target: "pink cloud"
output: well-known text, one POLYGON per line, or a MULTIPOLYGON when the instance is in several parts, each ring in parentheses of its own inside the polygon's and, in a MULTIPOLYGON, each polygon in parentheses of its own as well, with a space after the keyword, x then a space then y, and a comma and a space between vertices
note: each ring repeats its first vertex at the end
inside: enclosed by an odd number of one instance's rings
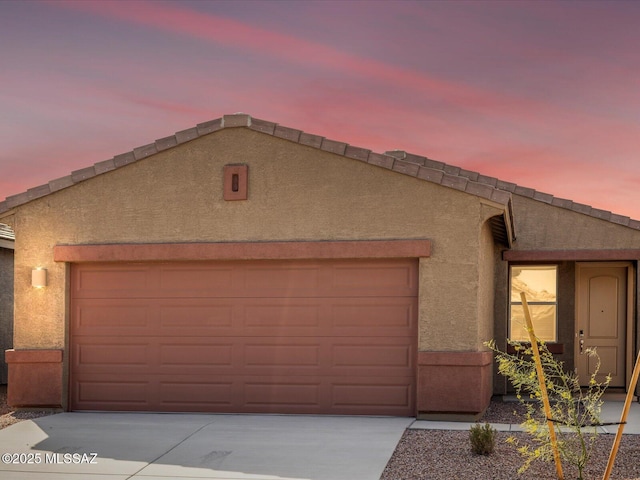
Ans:
POLYGON ((209 110, 204 108, 194 106, 188 103, 182 103, 158 100, 154 97, 143 95, 134 95, 122 92, 116 95, 126 102, 131 102, 131 103, 155 110, 159 110, 170 115, 177 115, 190 117, 193 116, 198 116, 204 119, 209 114, 209 110))
MULTIPOLYGON (((344 51, 299 37, 276 32, 219 16, 198 12, 164 3, 131 2, 128 9, 123 9, 115 2, 66 2, 64 6, 97 15, 211 42, 244 52, 256 53, 313 69, 334 71, 340 75, 341 83, 361 81, 371 92, 380 87, 383 92, 378 100, 374 98, 370 109, 379 104, 382 98, 397 91, 408 97, 414 96, 416 105, 423 105, 423 115, 434 117, 441 114, 459 125, 466 122, 465 128, 472 127, 472 122, 484 123, 488 120, 500 118, 502 123, 521 124, 524 130, 532 130, 553 137, 549 119, 564 120, 568 134, 578 138, 584 130, 612 132, 617 144, 628 143, 630 138, 638 134, 637 128, 615 117, 590 116, 566 106, 560 106, 550 102, 502 92, 498 93, 442 79, 423 73, 354 55, 344 51)), ((315 90, 311 89, 306 94, 313 96, 315 90)))
POLYGON ((535 107, 534 103, 478 89, 465 84, 457 83, 381 62, 364 58, 318 43, 239 22, 231 19, 177 7, 164 3, 130 2, 126 10, 114 2, 86 2, 65 2, 61 4, 69 8, 123 21, 147 26, 161 30, 214 42, 232 48, 264 54, 313 68, 326 68, 339 71, 342 75, 359 77, 383 82, 396 88, 408 88, 421 91, 431 97, 445 98, 449 103, 464 109, 478 110, 493 109, 514 112, 526 107, 535 107))
MULTIPOLYGON (((356 55, 344 49, 307 39, 304 33, 294 36, 215 15, 192 11, 179 4, 160 2, 129 2, 124 10, 118 2, 83 2, 51 3, 50 5, 134 25, 137 34, 148 28, 190 39, 203 39, 202 49, 223 45, 233 56, 216 49, 215 67, 198 60, 185 60, 184 68, 192 61, 198 61, 198 68, 186 68, 186 75, 163 74, 163 62, 136 62, 132 57, 115 55, 90 66, 92 74, 90 81, 67 74, 67 68, 46 83, 47 92, 37 107, 45 129, 69 128, 75 132, 73 146, 60 146, 39 134, 50 161, 57 169, 41 181, 56 177, 224 113, 239 111, 377 151, 398 148, 569 198, 574 198, 568 191, 572 171, 602 173, 585 167, 606 158, 633 158, 638 150, 638 125, 593 106, 593 114, 587 111, 591 104, 556 104, 552 98, 523 90, 503 93, 495 83, 486 82, 492 87, 478 87, 404 67, 356 55), (549 183, 552 176, 563 177, 562 185, 549 183), (277 65, 278 71, 263 69, 266 64, 277 65), (226 74, 215 70, 223 62, 226 74), (92 118, 93 128, 81 124, 92 118)), ((36 83, 25 89, 24 98, 29 98, 40 85, 36 83)), ((545 49, 529 47, 535 56, 545 54, 545 49)), ((58 56, 56 62, 71 62, 72 57, 58 56)), ((520 46, 512 45, 512 54, 520 46)), ((600 204, 595 197, 589 203, 600 204)))
POLYGON ((523 148, 496 148, 492 154, 480 160, 466 162, 467 168, 530 188, 562 198, 589 205, 593 207, 640 219, 640 212, 636 203, 631 200, 640 182, 640 177, 633 173, 633 166, 629 166, 629 170, 613 172, 610 164, 605 162, 598 164, 589 164, 551 149, 532 150, 523 148))

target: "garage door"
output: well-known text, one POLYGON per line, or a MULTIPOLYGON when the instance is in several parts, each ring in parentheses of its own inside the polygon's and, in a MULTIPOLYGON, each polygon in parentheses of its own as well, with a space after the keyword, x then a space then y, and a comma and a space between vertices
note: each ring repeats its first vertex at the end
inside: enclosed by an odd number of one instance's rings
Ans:
POLYGON ((70 383, 70 405, 73 410, 302 413, 415 415, 415 382, 417 303, 417 260, 379 260, 207 262, 73 264, 71 270, 70 383))

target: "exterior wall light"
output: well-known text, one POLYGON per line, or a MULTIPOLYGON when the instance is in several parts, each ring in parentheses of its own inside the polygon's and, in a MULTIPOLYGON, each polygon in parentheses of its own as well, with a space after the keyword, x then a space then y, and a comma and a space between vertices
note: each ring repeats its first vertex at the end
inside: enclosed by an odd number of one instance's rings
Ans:
POLYGON ((47 269, 39 267, 32 270, 32 286, 36 288, 44 288, 47 284, 47 269))

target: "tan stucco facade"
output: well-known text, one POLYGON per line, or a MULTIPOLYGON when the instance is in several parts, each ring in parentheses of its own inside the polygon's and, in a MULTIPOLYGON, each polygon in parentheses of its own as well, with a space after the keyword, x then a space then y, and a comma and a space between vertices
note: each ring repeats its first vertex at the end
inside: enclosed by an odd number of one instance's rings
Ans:
MULTIPOLYGON (((13 246, 13 241, 4 240, 0 237, 0 351, 4 351, 13 347, 13 259, 14 255, 13 246)), ((3 357, 0 360, 0 384, 7 384, 7 366, 3 357)))
MULTIPOLYGON (((487 219, 504 213, 505 205, 360 161, 242 128, 229 128, 194 140, 27 203, 5 214, 3 221, 11 224, 16 232, 14 349, 19 350, 68 350, 70 264, 53 260, 54 247, 63 245, 250 242, 297 242, 424 239, 431 241, 431 256, 420 259, 418 350, 427 352, 478 353, 486 350, 482 343, 491 337, 494 323, 491 281, 495 249, 487 219), (226 202, 223 197, 223 168, 231 163, 248 165, 248 200, 226 202), (31 287, 31 270, 36 267, 47 268, 48 286, 42 290, 31 287)), ((422 389, 443 398, 432 385, 422 389)), ((64 365, 63 384, 68 380, 68 365, 64 365)))
MULTIPOLYGON (((327 149, 285 138, 294 131, 285 130, 282 137, 231 124, 226 127, 186 141, 69 185, 0 213, 0 221, 10 224, 16 232, 14 268, 15 310, 14 351, 9 355, 23 379, 35 371, 33 382, 39 382, 53 371, 60 371, 59 384, 51 385, 49 398, 38 403, 66 407, 69 338, 70 260, 53 257, 61 246, 111 245, 125 250, 133 245, 176 245, 197 245, 230 244, 232 251, 242 252, 242 244, 286 244, 331 243, 333 249, 342 241, 355 242, 420 240, 429 244, 428 254, 419 254, 419 275, 416 389, 418 414, 481 413, 488 404, 491 394, 505 392, 505 382, 492 374, 492 356, 483 343, 493 338, 506 345, 509 299, 509 254, 522 254, 518 261, 535 262, 541 258, 558 264, 562 286, 559 293, 566 299, 573 294, 574 257, 586 249, 629 252, 640 248, 640 230, 497 188, 497 182, 466 184, 473 172, 449 173, 408 163, 393 167, 376 165, 393 157, 363 161, 360 148, 351 158, 337 142, 327 141, 327 149), (240 165, 248 180, 247 200, 226 200, 225 166, 240 165), (31 271, 38 266, 47 270, 48 284, 43 290, 31 287, 31 271), (559 252, 558 257, 544 256, 544 252, 559 252), (51 360, 61 358, 59 366, 51 360)), ((559 321, 568 365, 572 360, 573 302, 563 300, 559 321)), ((29 389, 23 389, 19 402, 29 406, 29 389)), ((626 258, 635 267, 637 258, 626 258)))
MULTIPOLYGON (((503 253, 505 260, 498 262, 495 277, 495 315, 494 336, 501 348, 505 348, 508 335, 509 301, 509 264, 549 264, 558 266, 558 308, 557 331, 558 336, 556 358, 563 363, 568 370, 574 370, 575 363, 576 310, 575 306, 577 266, 578 262, 588 262, 596 265, 611 262, 622 262, 629 265, 631 279, 629 288, 628 329, 631 335, 626 352, 628 364, 636 356, 638 349, 638 313, 640 309, 637 292, 638 278, 638 260, 640 256, 640 230, 588 214, 590 208, 582 205, 575 211, 523 196, 513 195, 514 220, 517 237, 510 250, 503 253)), ((505 394, 511 389, 504 379, 494 372, 494 394, 505 394)), ((628 375, 632 371, 627 364, 628 375)))
POLYGON ((433 255, 421 263, 419 350, 478 351, 492 324, 487 291, 480 292, 481 279, 480 250, 491 250, 484 222, 490 216, 502 213, 498 208, 482 203, 477 197, 308 147, 299 146, 244 129, 228 129, 94 178, 23 206, 8 219, 16 231, 16 306, 15 348, 64 348, 67 310, 67 265, 53 261, 53 248, 57 245, 128 243, 292 241, 399 239, 433 239, 433 255), (241 202, 225 202, 222 197, 223 167, 231 162, 249 165, 249 199, 241 202), (48 288, 36 290, 29 285, 33 267, 47 268, 48 288))
POLYGON ((640 231, 592 216, 579 213, 528 198, 514 195, 513 200, 514 217, 518 234, 512 250, 570 250, 593 249, 640 249, 640 231))

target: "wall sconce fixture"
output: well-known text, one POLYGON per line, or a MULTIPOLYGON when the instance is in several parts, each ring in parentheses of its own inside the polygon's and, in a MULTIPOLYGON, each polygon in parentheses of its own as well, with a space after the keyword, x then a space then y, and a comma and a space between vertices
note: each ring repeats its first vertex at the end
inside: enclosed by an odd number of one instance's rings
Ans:
POLYGON ((39 267, 32 270, 32 286, 36 288, 44 288, 47 284, 47 269, 39 267))

